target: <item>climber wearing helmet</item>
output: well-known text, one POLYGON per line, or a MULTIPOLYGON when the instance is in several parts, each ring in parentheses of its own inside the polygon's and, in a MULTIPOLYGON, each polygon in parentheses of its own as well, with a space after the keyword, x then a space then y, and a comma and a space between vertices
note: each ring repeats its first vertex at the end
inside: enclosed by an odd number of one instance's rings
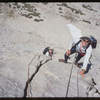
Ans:
POLYGON ((80 37, 80 39, 77 43, 72 46, 70 50, 67 50, 64 56, 64 59, 59 59, 59 61, 67 63, 67 59, 68 60, 70 55, 74 53, 78 53, 77 57, 76 58, 74 64, 75 62, 75 65, 79 66, 78 61, 83 57, 85 57, 84 60, 83 64, 82 69, 80 72, 80 73, 83 77, 85 72, 86 72, 87 66, 89 62, 89 60, 92 54, 92 49, 95 48, 96 48, 97 40, 93 37, 92 36, 88 37, 84 36, 85 37, 80 37))

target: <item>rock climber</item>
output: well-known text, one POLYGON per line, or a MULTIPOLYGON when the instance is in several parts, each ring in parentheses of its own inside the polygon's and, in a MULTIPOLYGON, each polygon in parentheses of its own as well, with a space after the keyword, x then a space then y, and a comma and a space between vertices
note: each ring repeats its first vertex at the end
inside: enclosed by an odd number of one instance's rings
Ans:
POLYGON ((80 37, 79 41, 73 45, 72 46, 70 50, 67 50, 64 56, 64 59, 59 59, 59 61, 66 63, 67 63, 67 62, 70 57, 69 56, 74 53, 78 53, 77 57, 75 57, 75 61, 74 64, 78 66, 80 64, 78 62, 83 56, 84 58, 83 66, 81 68, 80 75, 84 76, 85 72, 86 72, 88 63, 89 63, 89 59, 91 58, 92 52, 92 51, 95 47, 96 49, 97 41, 93 36, 88 37, 86 36, 82 36, 84 37, 80 37))

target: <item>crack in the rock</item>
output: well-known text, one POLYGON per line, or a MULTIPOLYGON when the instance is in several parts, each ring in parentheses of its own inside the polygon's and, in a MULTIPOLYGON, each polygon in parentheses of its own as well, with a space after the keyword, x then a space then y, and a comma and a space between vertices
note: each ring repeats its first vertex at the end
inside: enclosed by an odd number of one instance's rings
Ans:
POLYGON ((92 78, 92 82, 95 86, 96 85, 96 81, 95 83, 94 78, 92 78))
POLYGON ((35 71, 31 76, 26 82, 26 83, 24 91, 24 96, 22 97, 26 98, 27 94, 28 85, 29 85, 32 80, 38 72, 41 66, 48 62, 49 61, 53 59, 48 59, 43 63, 41 62, 44 60, 41 60, 35 71))
POLYGON ((83 4, 82 7, 91 11, 97 12, 97 10, 95 10, 89 5, 87 5, 83 4))
POLYGON ((80 20, 86 23, 91 24, 91 21, 90 21, 83 19, 84 20, 80 20))
POLYGON ((74 8, 69 6, 68 4, 64 3, 60 4, 57 5, 59 6, 63 6, 70 9, 71 11, 77 13, 75 14, 85 15, 85 13, 83 13, 80 9, 78 10, 74 8))
POLYGON ((86 95, 88 96, 90 91, 92 91, 92 89, 96 89, 95 90, 94 94, 97 93, 100 95, 100 91, 95 87, 96 83, 93 78, 91 79, 92 81, 90 84, 88 81, 89 87, 87 89, 86 95))

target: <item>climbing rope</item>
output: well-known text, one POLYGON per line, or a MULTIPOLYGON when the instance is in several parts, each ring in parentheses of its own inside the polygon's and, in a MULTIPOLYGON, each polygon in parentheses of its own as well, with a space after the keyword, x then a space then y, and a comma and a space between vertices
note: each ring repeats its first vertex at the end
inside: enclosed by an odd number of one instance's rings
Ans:
MULTIPOLYGON (((79 82, 78 77, 79 69, 77 69, 77 97, 79 97, 79 82)), ((75 59, 77 57, 78 53, 76 53, 75 55, 75 59)))
POLYGON ((79 68, 77 71, 77 97, 79 97, 79 83, 78 78, 79 68))
POLYGON ((70 81, 71 77, 73 68, 73 62, 72 64, 71 70, 70 74, 67 87, 66 96, 67 98, 69 89, 70 81))
MULTIPOLYGON (((72 73, 73 67, 75 60, 75 59, 77 55, 77 53, 76 53, 74 58, 74 62, 72 62, 72 65, 69 78, 67 87, 66 96, 67 98, 68 95, 70 82, 72 73)), ((78 71, 77 73, 77 83, 78 81, 78 71)), ((78 88, 77 95, 79 95, 79 90, 78 88)), ((78 87, 78 82, 77 84, 77 89, 78 87)))

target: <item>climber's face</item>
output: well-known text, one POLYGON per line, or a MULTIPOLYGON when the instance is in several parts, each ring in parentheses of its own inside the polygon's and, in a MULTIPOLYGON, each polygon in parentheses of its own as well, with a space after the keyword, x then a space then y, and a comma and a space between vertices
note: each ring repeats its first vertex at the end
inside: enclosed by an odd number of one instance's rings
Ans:
POLYGON ((82 40, 82 46, 87 46, 89 42, 87 41, 89 40, 82 40))
POLYGON ((51 49, 49 49, 49 53, 51 57, 53 54, 53 50, 51 49))

